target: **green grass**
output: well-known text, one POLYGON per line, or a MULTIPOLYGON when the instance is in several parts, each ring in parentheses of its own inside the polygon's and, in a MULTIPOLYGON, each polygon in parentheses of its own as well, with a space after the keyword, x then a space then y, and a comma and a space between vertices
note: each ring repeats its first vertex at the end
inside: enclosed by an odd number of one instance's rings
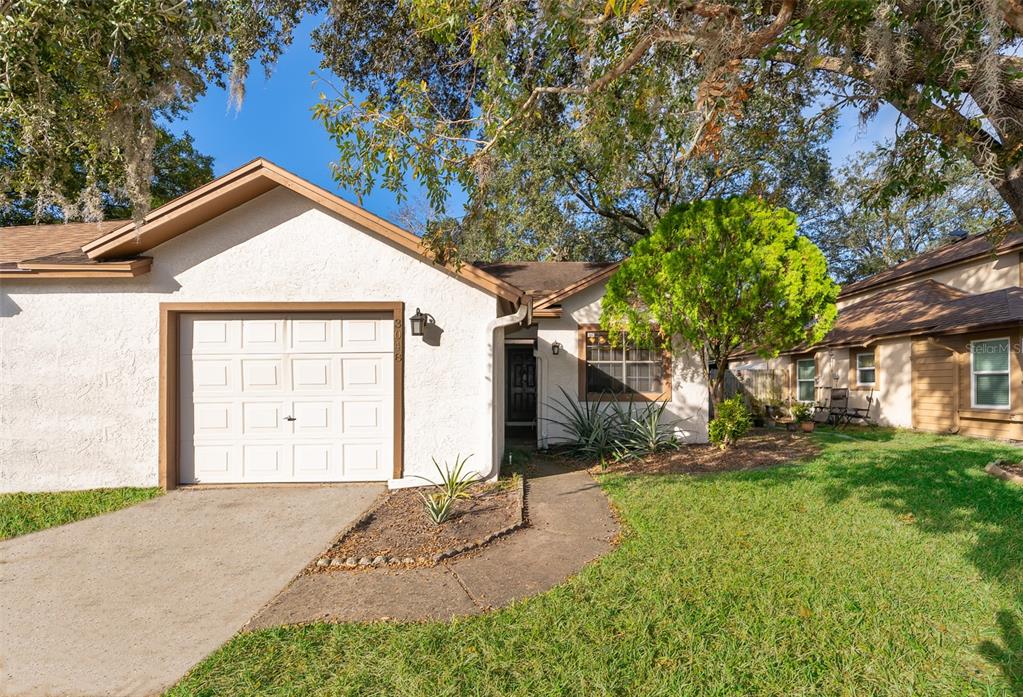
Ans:
POLYGON ((62 492, 22 493, 0 494, 0 540, 75 521, 127 507, 152 498, 160 494, 161 490, 157 488, 112 488, 62 492))
POLYGON ((750 472, 698 477, 607 475, 601 483, 619 507, 629 530, 620 547, 562 586, 499 612, 449 623, 381 623, 272 629, 238 636, 195 668, 171 695, 738 695, 1021 695, 1023 686, 1023 489, 985 475, 981 467, 995 457, 1022 457, 1023 452, 998 443, 877 430, 850 438, 824 433, 814 435, 824 450, 807 464, 750 472))

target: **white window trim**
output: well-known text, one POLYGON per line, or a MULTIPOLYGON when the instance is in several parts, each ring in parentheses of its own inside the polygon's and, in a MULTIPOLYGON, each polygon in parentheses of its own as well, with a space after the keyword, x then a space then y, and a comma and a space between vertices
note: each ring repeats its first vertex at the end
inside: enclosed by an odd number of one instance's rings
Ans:
POLYGON ((867 351, 865 352, 860 352, 855 354, 856 370, 856 382, 857 386, 865 386, 872 387, 876 385, 877 377, 877 369, 875 352, 871 351, 867 351), (874 380, 870 382, 862 382, 860 378, 861 374, 861 370, 865 370, 870 369, 874 371, 874 380), (860 363, 860 357, 869 356, 875 359, 873 367, 861 368, 860 363))
POLYGON ((796 362, 796 397, 798 402, 805 403, 814 403, 816 395, 817 373, 816 358, 810 358, 808 359, 798 359, 796 362), (806 400, 799 399, 800 387, 800 382, 812 382, 814 389, 814 399, 806 400), (801 379, 799 376, 799 364, 809 362, 814 364, 814 376, 812 380, 808 379, 801 379))
POLYGON ((976 402, 976 383, 975 378, 978 373, 974 369, 974 344, 987 342, 1002 341, 1006 342, 1010 353, 1011 354, 1011 342, 1010 337, 991 337, 993 338, 980 339, 971 341, 969 345, 970 351, 971 400, 971 407, 975 409, 986 409, 1006 411, 1010 410, 1012 401, 1011 356, 1009 358, 1007 371, 984 371, 978 374, 985 375, 998 375, 1007 374, 1009 377, 1009 389, 1008 398, 1009 404, 1005 405, 991 405, 981 404, 976 402))

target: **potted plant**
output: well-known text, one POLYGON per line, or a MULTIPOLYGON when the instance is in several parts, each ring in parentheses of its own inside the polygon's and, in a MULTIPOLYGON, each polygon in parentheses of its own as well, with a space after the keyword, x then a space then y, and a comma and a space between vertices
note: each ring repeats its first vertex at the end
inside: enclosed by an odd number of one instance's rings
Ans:
POLYGON ((802 431, 807 432, 813 432, 816 423, 812 420, 812 407, 809 403, 803 402, 797 402, 791 406, 791 413, 793 418, 799 425, 802 431))

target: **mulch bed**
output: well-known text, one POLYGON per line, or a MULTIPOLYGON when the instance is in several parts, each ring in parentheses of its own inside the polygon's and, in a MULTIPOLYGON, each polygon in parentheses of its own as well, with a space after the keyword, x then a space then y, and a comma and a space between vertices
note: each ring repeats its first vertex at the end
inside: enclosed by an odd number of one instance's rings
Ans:
POLYGON ((801 433, 762 429, 754 429, 729 449, 723 450, 711 444, 686 444, 679 449, 655 453, 644 458, 613 464, 604 469, 596 467, 591 470, 595 473, 604 472, 622 472, 644 474, 690 473, 695 474, 761 469, 810 458, 821 450, 812 439, 801 433))
MULTIPOLYGON (((434 524, 427 515, 417 489, 401 489, 387 493, 383 501, 352 529, 345 533, 325 552, 316 559, 344 560, 385 558, 402 560, 400 566, 430 566, 438 562, 435 556, 468 546, 477 547, 490 536, 521 522, 523 504, 519 484, 511 482, 477 484, 470 488, 471 497, 455 502, 453 515, 441 525, 434 524)), ((343 568, 350 568, 335 562, 330 567, 311 565, 309 571, 343 568)))
POLYGON ((1003 460, 1001 460, 996 462, 997 466, 1003 470, 1013 475, 1023 477, 1023 463, 1015 463, 1003 460))

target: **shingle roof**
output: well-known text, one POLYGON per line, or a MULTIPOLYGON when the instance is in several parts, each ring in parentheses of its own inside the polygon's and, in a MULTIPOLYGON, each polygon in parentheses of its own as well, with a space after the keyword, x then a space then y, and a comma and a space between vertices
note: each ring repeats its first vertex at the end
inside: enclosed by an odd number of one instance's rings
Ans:
POLYGON ((475 265, 490 274, 498 277, 528 293, 536 295, 546 295, 563 289, 598 271, 611 267, 615 262, 586 262, 571 261, 567 262, 528 262, 476 263, 475 265))
POLYGON ((94 240, 123 225, 125 220, 93 223, 75 223, 31 225, 0 227, 0 264, 12 264, 63 253, 79 251, 83 245, 94 240))
MULTIPOLYGON (((842 289, 841 296, 847 296, 898 281, 908 279, 914 276, 937 268, 955 264, 992 253, 992 245, 989 238, 992 233, 984 233, 947 244, 903 262, 864 279, 845 285, 842 289)), ((1023 246, 1023 231, 1013 230, 1006 233, 996 249, 1000 253, 1023 246)))
POLYGON ((863 345, 882 337, 917 333, 936 334, 962 332, 990 326, 1023 322, 1023 289, 1015 287, 978 294, 969 294, 932 280, 926 280, 903 287, 885 290, 860 302, 849 305, 840 310, 835 325, 821 343, 825 345, 863 345))

